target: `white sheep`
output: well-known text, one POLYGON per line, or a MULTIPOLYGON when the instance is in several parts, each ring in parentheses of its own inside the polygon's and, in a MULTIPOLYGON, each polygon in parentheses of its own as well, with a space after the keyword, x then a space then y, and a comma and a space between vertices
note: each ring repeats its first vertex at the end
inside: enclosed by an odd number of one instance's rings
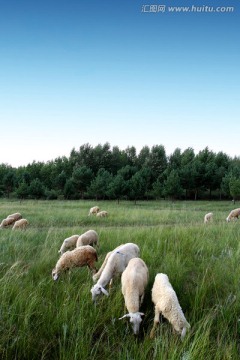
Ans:
POLYGON ((211 221, 213 217, 213 213, 211 212, 209 213, 207 213, 204 217, 204 223, 207 223, 211 221))
POLYGON ((96 231, 92 230, 89 230, 79 236, 76 243, 76 247, 82 246, 85 245, 98 245, 98 241, 99 237, 96 231))
POLYGON ((97 273, 93 277, 94 282, 98 279, 97 283, 93 286, 91 290, 92 296, 92 300, 95 301, 98 296, 102 293, 108 296, 108 293, 104 287, 111 282, 112 284, 112 279, 116 276, 121 274, 125 269, 128 264, 129 260, 136 257, 139 257, 140 253, 139 247, 133 243, 126 243, 128 244, 123 244, 107 254, 103 263, 101 267, 97 273))
POLYGON ((236 208, 238 209, 235 209, 231 211, 226 219, 227 222, 230 222, 232 218, 233 219, 238 219, 238 216, 240 216, 240 208, 236 208))
POLYGON ((99 217, 107 217, 108 216, 108 212, 106 211, 101 211, 97 213, 96 216, 99 217))
POLYGON ((29 223, 27 220, 28 219, 21 219, 15 222, 13 227, 12 230, 19 229, 25 229, 29 223))
POLYGON ((79 235, 73 235, 69 237, 64 240, 59 251, 57 251, 61 254, 62 254, 68 250, 75 248, 76 246, 77 241, 79 237, 79 235))
POLYGON ((159 321, 159 317, 161 313, 172 325, 175 331, 179 334, 181 334, 181 340, 185 337, 187 329, 191 327, 190 326, 186 319, 184 315, 176 294, 171 284, 167 275, 162 273, 158 273, 155 278, 152 290, 152 300, 155 305, 155 311, 154 324, 150 336, 152 339, 154 336, 155 329, 159 321))
POLYGON ((2 228, 12 225, 15 221, 15 219, 10 217, 3 219, 0 225, 0 228, 2 228))
POLYGON ((100 210, 101 209, 97 206, 93 206, 95 207, 90 208, 88 216, 97 214, 100 210))
POLYGON ((8 215, 7 218, 14 218, 15 221, 22 219, 22 215, 19 213, 15 213, 8 215))
POLYGON ((57 280, 60 274, 63 272, 75 267, 79 267, 88 266, 88 267, 92 272, 96 272, 95 261, 99 260, 98 259, 97 253, 95 249, 91 246, 87 245, 77 248, 73 249, 75 250, 65 252, 59 259, 56 264, 55 268, 52 270, 52 274, 53 280, 57 280))
POLYGON ((124 297, 125 302, 125 306, 129 312, 118 320, 129 317, 132 325, 134 334, 137 335, 139 331, 140 324, 142 320, 141 316, 145 314, 139 311, 140 307, 143 301, 146 287, 148 282, 149 276, 148 268, 143 260, 139 258, 132 258, 129 262, 126 268, 123 272, 121 278, 122 289, 122 293, 124 297))

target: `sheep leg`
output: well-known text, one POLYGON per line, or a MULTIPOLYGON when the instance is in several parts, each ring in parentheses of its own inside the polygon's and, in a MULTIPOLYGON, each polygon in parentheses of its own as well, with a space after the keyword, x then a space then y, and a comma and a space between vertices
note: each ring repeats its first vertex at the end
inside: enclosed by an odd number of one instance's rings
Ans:
POLYGON ((107 254, 102 265, 98 271, 95 275, 94 281, 97 281, 99 279, 102 272, 105 267, 106 264, 108 259, 112 252, 111 252, 107 253, 107 254))
POLYGON ((144 299, 144 295, 146 294, 142 294, 140 297, 140 307, 142 304, 144 299))
POLYGON ((109 283, 109 293, 112 287, 113 282, 113 278, 112 277, 109 283))
POLYGON ((153 327, 150 333, 150 338, 153 339, 155 334, 155 330, 159 322, 159 318, 160 314, 158 310, 155 308, 155 314, 153 327))
POLYGON ((92 263, 88 263, 87 265, 92 274, 96 274, 97 273, 97 269, 96 268, 92 263))

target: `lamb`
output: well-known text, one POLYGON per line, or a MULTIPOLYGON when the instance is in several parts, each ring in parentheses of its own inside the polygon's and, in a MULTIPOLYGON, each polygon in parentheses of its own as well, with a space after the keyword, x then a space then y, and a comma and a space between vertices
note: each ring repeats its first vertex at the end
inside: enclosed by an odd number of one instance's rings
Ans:
POLYGON ((12 230, 19 229, 25 229, 29 223, 27 220, 28 219, 21 219, 15 222, 13 227, 12 230))
POLYGON ((59 251, 58 251, 61 255, 68 250, 75 248, 76 246, 77 241, 79 237, 79 235, 73 235, 69 237, 64 240, 59 251))
POLYGON ((99 237, 96 231, 92 230, 89 230, 87 231, 78 237, 76 244, 76 248, 77 247, 85 245, 98 245, 98 241, 99 237))
POLYGON ((209 213, 207 213, 204 217, 204 223, 207 223, 211 221, 213 216, 213 213, 211 212, 209 213))
POLYGON ((95 261, 98 261, 97 251, 91 246, 87 245, 75 249, 71 251, 67 251, 61 256, 57 262, 55 267, 52 271, 52 274, 53 280, 57 280, 62 272, 63 272, 75 267, 79 267, 88 266, 88 267, 92 272, 96 272, 97 270, 95 266, 95 261))
POLYGON ((101 211, 97 213, 96 216, 99 217, 107 217, 108 216, 108 212, 106 211, 101 211))
POLYGON ((8 215, 7 219, 8 218, 14 218, 14 222, 15 221, 22 219, 22 215, 19 213, 15 213, 8 215))
POLYGON ((15 219, 11 217, 10 217, 3 219, 0 225, 0 229, 1 228, 7 227, 11 225, 15 222, 15 219))
POLYGON ((129 317, 132 324, 134 334, 137 335, 139 331, 140 324, 142 320, 141 316, 145 314, 139 311, 140 307, 143 301, 146 287, 148 282, 149 276, 148 268, 143 260, 139 258, 132 258, 129 262, 126 268, 123 272, 121 277, 122 289, 122 293, 124 297, 125 301, 125 305, 129 313, 118 319, 129 317))
POLYGON ((238 209, 235 209, 231 211, 226 219, 227 222, 230 222, 232 218, 233 219, 238 219, 238 217, 240 214, 240 208, 236 208, 238 209))
POLYGON ((119 246, 115 249, 107 254, 103 263, 101 267, 97 273, 93 277, 94 282, 98 279, 97 283, 93 286, 91 290, 92 296, 92 300, 95 302, 98 296, 102 293, 109 296, 108 292, 103 288, 110 282, 111 285, 112 279, 116 276, 121 274, 127 266, 130 259, 137 257, 139 257, 140 253, 139 247, 133 243, 127 243, 119 246))
POLYGON ((100 210, 101 209, 97 206, 90 208, 88 216, 97 214, 100 210))
POLYGON ((152 290, 152 300, 155 305, 155 311, 154 324, 149 337, 153 338, 156 326, 159 322, 159 316, 161 312, 165 318, 171 323, 175 331, 179 334, 181 334, 181 340, 185 337, 187 329, 190 328, 190 324, 187 321, 184 315, 176 294, 171 284, 167 275, 162 273, 158 273, 155 278, 152 290))

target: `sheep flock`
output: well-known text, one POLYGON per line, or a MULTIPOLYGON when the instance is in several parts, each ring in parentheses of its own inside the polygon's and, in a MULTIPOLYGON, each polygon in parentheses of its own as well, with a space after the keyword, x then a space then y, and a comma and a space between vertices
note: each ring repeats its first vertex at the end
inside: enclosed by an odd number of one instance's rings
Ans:
MULTIPOLYGON (((134 335, 138 335, 144 315, 142 311, 143 300, 149 284, 149 274, 148 265, 141 257, 141 250, 137 244, 129 242, 120 244, 105 254, 101 253, 104 259, 98 271, 96 267, 99 258, 100 248, 99 242, 100 238, 99 234, 93 229, 89 229, 81 234, 73 234, 63 240, 59 239, 59 244, 60 248, 56 253, 60 254, 52 271, 52 278, 54 281, 58 280, 61 274, 65 273, 74 268, 88 267, 92 278, 92 284, 89 284, 90 288, 90 292, 89 296, 95 306, 104 301, 111 303, 111 289, 113 281, 121 282, 121 290, 124 315, 118 320, 129 319, 134 335)), ((154 338, 157 326, 161 320, 161 314, 168 322, 171 326, 173 331, 183 339, 190 328, 190 325, 185 316, 177 295, 173 287, 174 279, 170 279, 169 275, 159 271, 155 274, 155 279, 151 290, 153 327, 149 335, 150 338, 154 338)), ((4 218, 1 222, 0 227, 2 229, 12 227, 12 230, 21 229, 27 229, 29 222, 19 213, 13 213, 4 218)), ((88 211, 88 216, 104 217, 108 217, 108 212, 104 210, 100 210, 99 206, 94 206, 88 211)), ((240 216, 240 208, 231 211, 226 219, 227 222, 236 219, 240 216)), ((204 225, 213 221, 213 213, 209 212, 204 217, 204 225)))

